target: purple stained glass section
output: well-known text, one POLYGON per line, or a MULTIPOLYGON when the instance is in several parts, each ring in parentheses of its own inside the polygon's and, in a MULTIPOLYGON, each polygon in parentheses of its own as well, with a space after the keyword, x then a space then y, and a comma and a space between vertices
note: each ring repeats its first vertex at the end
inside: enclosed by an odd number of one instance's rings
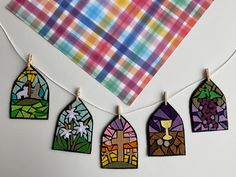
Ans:
POLYGON ((166 106, 163 102, 154 112, 151 116, 148 122, 148 154, 151 156, 162 156, 181 155, 185 155, 185 148, 184 127, 183 122, 180 116, 175 110, 168 102, 166 106))
POLYGON ((193 132, 214 131, 225 130, 229 129, 228 128, 227 109, 225 96, 224 95, 222 91, 216 85, 212 80, 204 80, 200 85, 193 93, 190 100, 190 112, 193 132))

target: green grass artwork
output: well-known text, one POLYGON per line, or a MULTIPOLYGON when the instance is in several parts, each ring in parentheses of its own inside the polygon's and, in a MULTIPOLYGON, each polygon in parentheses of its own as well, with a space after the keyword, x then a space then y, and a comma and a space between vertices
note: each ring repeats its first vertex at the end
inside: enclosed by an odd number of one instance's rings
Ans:
POLYGON ((24 71, 18 76, 13 85, 11 94, 10 109, 10 118, 15 119, 39 119, 43 120, 48 119, 49 107, 49 89, 47 84, 45 80, 40 73, 38 73, 34 67, 30 65, 28 65, 24 71))
POLYGON ((68 105, 61 113, 58 118, 58 120, 55 132, 52 149, 55 150, 66 151, 91 154, 92 139, 93 125, 93 121, 92 116, 86 107, 80 99, 76 98, 73 102, 68 105))

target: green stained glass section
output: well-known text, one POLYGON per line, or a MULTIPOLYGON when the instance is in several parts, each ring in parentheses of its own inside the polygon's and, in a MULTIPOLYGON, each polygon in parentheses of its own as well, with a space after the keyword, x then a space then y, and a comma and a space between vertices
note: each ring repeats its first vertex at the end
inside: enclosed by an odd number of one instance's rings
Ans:
POLYGON ((29 65, 25 69, 17 78, 14 83, 12 88, 10 106, 10 118, 15 119, 41 119, 43 120, 48 119, 49 107, 49 88, 46 82, 46 81, 42 76, 33 66, 29 65))
POLYGON ((76 99, 67 106, 61 113, 58 118, 58 120, 55 132, 52 149, 57 150, 74 152, 91 154, 93 126, 93 121, 92 116, 84 104, 80 99, 76 99))
POLYGON ((190 100, 190 113, 192 125, 192 131, 195 132, 213 131, 228 130, 228 121, 227 108, 226 99, 223 93, 217 85, 211 80, 206 80, 201 83, 193 93, 190 100))

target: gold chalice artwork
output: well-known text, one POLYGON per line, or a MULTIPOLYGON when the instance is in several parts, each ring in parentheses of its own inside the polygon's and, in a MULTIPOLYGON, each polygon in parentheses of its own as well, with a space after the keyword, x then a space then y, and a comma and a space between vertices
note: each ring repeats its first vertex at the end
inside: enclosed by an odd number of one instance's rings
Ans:
POLYGON ((172 137, 173 136, 169 135, 169 128, 170 128, 172 124, 172 120, 161 120, 161 125, 164 129, 165 127, 165 136, 163 138, 164 140, 168 140, 167 141, 172 139, 172 137))

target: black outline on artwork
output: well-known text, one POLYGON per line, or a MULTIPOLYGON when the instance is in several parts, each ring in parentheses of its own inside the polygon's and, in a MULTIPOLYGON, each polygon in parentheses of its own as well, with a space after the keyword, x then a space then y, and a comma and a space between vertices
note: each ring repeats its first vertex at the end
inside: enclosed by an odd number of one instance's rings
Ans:
POLYGON ((34 69, 35 72, 36 70, 38 76, 39 75, 45 82, 48 89, 48 100, 44 100, 47 101, 48 101, 48 108, 47 117, 45 118, 34 118, 20 117, 14 118, 11 116, 11 112, 12 99, 12 95, 13 89, 16 84, 18 77, 26 70, 28 66, 26 67, 25 68, 17 77, 14 82, 12 86, 10 98, 10 102, 9 111, 10 116, 9 114, 10 119, 17 120, 47 120, 49 119, 49 115, 50 99, 50 91, 49 86, 45 78, 31 65, 29 66, 34 69))
POLYGON ((61 112, 59 113, 56 123, 55 131, 54 132, 52 145, 51 149, 56 151, 69 152, 84 154, 91 154, 92 150, 93 134, 94 123, 92 114, 90 112, 81 99, 76 98, 76 99, 72 99, 74 100, 70 102, 67 106, 63 108, 61 112), (89 115, 90 113, 92 124, 91 142, 90 151, 88 153, 84 152, 79 152, 75 151, 65 150, 54 149, 54 140, 56 136, 56 132, 57 130, 58 124, 60 117, 61 114, 71 105, 76 101, 77 101, 77 99, 81 102, 81 104, 85 107, 88 112, 89 115))
POLYGON ((202 81, 193 92, 190 97, 189 102, 189 111, 190 115, 191 127, 193 133, 208 132, 221 131, 225 131, 229 129, 228 115, 227 106, 226 98, 224 94, 220 88, 210 79, 210 80, 219 90, 222 94, 225 99, 225 104, 226 116, 228 124, 227 129, 221 130, 211 130, 207 129, 209 130, 194 131, 194 124, 192 111, 192 107, 193 101, 192 103, 193 97, 196 93, 208 80, 206 79, 202 81))
POLYGON ((116 115, 105 127, 102 132, 101 138, 100 141, 100 167, 103 169, 129 169, 127 170, 132 169, 138 169, 139 156, 138 151, 139 147, 138 149, 138 137, 135 130, 131 124, 126 120, 128 119, 126 119, 121 115, 120 114, 121 118, 122 118, 127 122, 129 123, 133 130, 136 137, 137 145, 137 164, 135 168, 107 168, 102 166, 102 145, 103 141, 102 139, 105 131, 110 124, 117 119, 118 119, 118 115, 116 115))
POLYGON ((164 155, 152 155, 150 151, 150 144, 149 129, 149 124, 152 118, 156 112, 158 110, 166 103, 164 102, 160 104, 149 117, 146 125, 146 137, 147 151, 147 155, 150 157, 164 157, 179 156, 186 156, 187 152, 186 151, 186 146, 185 131, 184 124, 183 120, 177 111, 167 102, 167 106, 168 105, 173 108, 174 111, 178 114, 182 121, 183 126, 183 130, 184 146, 184 154, 180 154, 164 155))

